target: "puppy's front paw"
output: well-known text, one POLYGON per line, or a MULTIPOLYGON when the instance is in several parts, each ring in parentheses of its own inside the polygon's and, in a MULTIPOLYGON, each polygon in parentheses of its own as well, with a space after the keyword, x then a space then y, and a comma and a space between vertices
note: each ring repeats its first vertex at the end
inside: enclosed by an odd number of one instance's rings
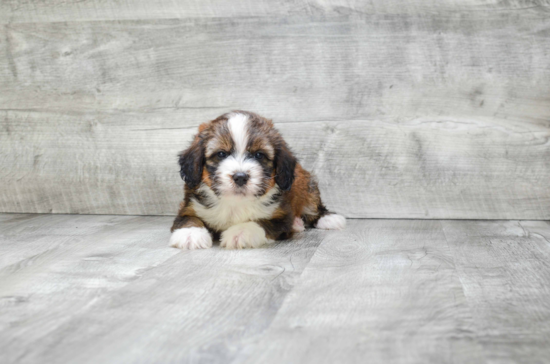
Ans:
POLYGON ((342 215, 334 214, 330 214, 324 216, 319 219, 315 227, 319 229, 334 230, 341 230, 345 228, 346 224, 346 219, 342 215))
POLYGON ((204 249, 212 247, 212 238, 210 234, 206 228, 202 227, 191 227, 187 228, 183 228, 175 230, 171 235, 169 245, 176 248, 192 250, 197 249, 204 249))
POLYGON ((222 233, 221 238, 220 246, 230 249, 256 248, 266 243, 267 241, 265 230, 255 222, 248 222, 244 223, 238 224, 231 227, 222 233))

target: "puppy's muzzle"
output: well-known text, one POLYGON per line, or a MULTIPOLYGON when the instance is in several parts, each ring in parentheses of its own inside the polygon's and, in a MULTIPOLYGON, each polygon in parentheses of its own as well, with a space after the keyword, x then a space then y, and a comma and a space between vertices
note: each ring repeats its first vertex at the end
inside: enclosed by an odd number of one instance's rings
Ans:
POLYGON ((245 185, 249 179, 249 175, 243 172, 237 172, 239 173, 235 173, 232 177, 234 181, 237 185, 241 187, 245 185))

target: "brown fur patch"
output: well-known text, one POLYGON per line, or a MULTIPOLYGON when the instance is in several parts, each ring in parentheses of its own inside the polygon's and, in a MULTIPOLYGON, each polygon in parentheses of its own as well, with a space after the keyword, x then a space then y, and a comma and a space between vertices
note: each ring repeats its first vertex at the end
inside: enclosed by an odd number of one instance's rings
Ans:
POLYGON ((209 175, 207 170, 205 169, 203 169, 202 177, 202 181, 209 187, 211 187, 212 186, 212 182, 209 175))
POLYGON ((204 134, 204 139, 207 140, 206 156, 208 157, 212 156, 215 152, 220 151, 230 152, 233 148, 234 144, 229 130, 227 124, 227 119, 221 119, 219 118, 209 123, 211 124, 204 134))
POLYGON ((282 209, 284 208, 278 207, 274 212, 272 216, 272 219, 280 219, 284 217, 288 214, 288 210, 282 209))
POLYGON ((252 138, 251 139, 249 143, 249 149, 252 154, 256 153, 257 152, 261 152, 265 153, 270 160, 273 160, 274 156, 274 149, 270 142, 269 142, 267 138, 257 136, 252 138))
POLYGON ((210 126, 210 122, 205 122, 199 125, 199 130, 198 128, 199 133, 201 133, 210 126))
POLYGON ((180 209, 171 229, 171 233, 177 229, 195 227, 205 227, 205 225, 199 218, 195 216, 195 212, 188 198, 184 201, 180 204, 180 209))
POLYGON ((312 197, 308 192, 308 183, 311 176, 309 172, 305 171, 300 164, 297 164, 295 170, 295 177, 294 182, 289 192, 290 200, 291 205, 294 216, 301 216, 303 213, 306 206, 310 206, 312 201, 312 197))

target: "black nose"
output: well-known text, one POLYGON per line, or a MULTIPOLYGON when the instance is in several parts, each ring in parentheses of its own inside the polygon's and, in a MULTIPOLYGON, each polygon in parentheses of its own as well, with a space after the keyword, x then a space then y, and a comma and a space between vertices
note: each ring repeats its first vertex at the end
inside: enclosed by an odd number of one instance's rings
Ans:
POLYGON ((233 179, 238 186, 242 186, 246 184, 249 178, 248 174, 242 172, 238 172, 233 175, 233 179))

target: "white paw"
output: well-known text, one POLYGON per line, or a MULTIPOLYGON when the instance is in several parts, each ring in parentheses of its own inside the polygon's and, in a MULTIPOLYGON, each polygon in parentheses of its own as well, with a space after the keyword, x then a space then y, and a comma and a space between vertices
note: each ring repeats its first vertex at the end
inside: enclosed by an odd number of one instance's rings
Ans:
POLYGON ((229 249, 255 248, 264 244, 268 241, 266 237, 265 230, 255 222, 247 222, 245 223, 237 224, 224 231, 221 236, 220 242, 220 246, 229 249))
POLYGON ((169 244, 171 247, 190 250, 197 249, 204 249, 212 247, 212 238, 210 234, 206 228, 202 227, 192 227, 188 228, 183 228, 175 230, 171 235, 169 244))
POLYGON ((304 223, 301 217, 295 217, 294 220, 292 228, 294 232, 303 232, 305 229, 304 223))
POLYGON ((345 217, 342 216, 337 214, 329 214, 331 215, 326 215, 320 218, 316 224, 316 228, 320 229, 333 230, 340 230, 344 229, 346 225, 346 221, 345 217))

